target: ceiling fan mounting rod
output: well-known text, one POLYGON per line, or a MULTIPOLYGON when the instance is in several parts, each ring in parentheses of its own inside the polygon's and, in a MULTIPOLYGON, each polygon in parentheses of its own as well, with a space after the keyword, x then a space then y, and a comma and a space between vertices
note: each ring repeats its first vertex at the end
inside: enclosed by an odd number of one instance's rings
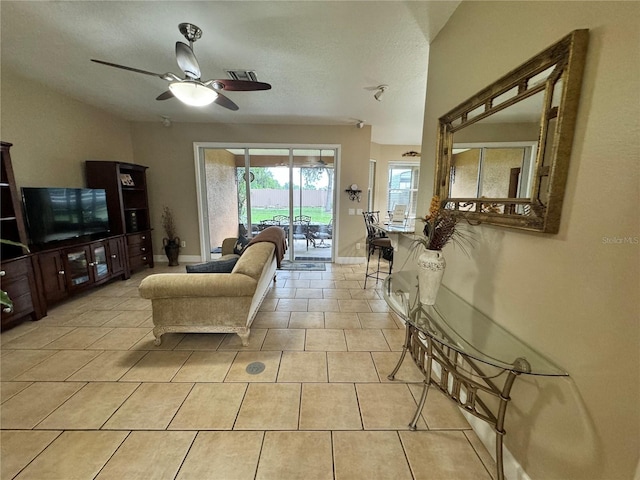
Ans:
POLYGON ((179 30, 186 39, 190 42, 190 46, 193 47, 193 43, 197 40, 201 38, 202 34, 202 30, 197 26, 193 24, 189 23, 179 23, 179 30))

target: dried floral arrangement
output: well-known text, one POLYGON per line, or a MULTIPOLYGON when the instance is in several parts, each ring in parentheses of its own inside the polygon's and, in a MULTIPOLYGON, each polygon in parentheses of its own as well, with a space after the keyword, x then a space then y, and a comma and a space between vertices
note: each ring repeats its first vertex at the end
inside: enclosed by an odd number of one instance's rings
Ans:
POLYGON ((173 217, 173 213, 167 205, 163 206, 162 218, 162 222, 163 228, 168 239, 171 240, 175 239, 177 237, 176 233, 176 229, 173 217))
POLYGON ((424 236, 414 239, 414 247, 420 245, 429 250, 440 250, 451 241, 466 252, 466 247, 472 246, 472 237, 468 231, 459 224, 460 217, 454 215, 448 210, 444 209, 439 197, 437 195, 432 198, 430 205, 429 213, 421 219, 425 224, 423 231, 424 236))

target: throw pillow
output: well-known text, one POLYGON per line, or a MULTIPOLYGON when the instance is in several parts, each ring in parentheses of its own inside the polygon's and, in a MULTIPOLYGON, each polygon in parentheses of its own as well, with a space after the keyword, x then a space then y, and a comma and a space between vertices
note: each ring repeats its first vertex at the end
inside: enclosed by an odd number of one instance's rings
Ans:
POLYGON ((230 273, 233 269, 239 257, 238 255, 225 255, 224 257, 204 263, 195 265, 186 265, 186 273, 230 273))
POLYGON ((250 240, 243 236, 239 236, 234 247, 234 253, 238 255, 241 255, 243 251, 249 242, 249 241, 250 240))

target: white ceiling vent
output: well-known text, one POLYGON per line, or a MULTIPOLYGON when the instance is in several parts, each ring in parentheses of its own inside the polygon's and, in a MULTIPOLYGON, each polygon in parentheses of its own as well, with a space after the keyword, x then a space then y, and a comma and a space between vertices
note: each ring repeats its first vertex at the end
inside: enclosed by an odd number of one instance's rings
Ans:
POLYGON ((253 82, 257 81, 257 77, 254 71, 238 70, 226 70, 226 72, 231 79, 236 80, 253 81, 253 82))

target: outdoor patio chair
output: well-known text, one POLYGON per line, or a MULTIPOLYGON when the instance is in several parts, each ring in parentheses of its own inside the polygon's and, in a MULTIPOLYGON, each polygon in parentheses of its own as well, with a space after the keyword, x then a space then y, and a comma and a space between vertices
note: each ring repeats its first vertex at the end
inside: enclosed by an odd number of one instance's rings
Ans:
POLYGON ((307 249, 309 248, 310 238, 310 230, 309 226, 310 222, 310 216, 296 216, 293 223, 293 240, 306 240, 307 249))
POLYGON ((260 222, 258 226, 258 230, 261 231, 270 226, 280 226, 279 222, 272 219, 267 219, 263 220, 260 220, 260 222))
POLYGON ((325 240, 329 240, 332 239, 333 219, 331 219, 327 224, 319 226, 317 231, 313 233, 314 242, 313 243, 314 248, 328 248, 332 245, 325 243, 325 240))

